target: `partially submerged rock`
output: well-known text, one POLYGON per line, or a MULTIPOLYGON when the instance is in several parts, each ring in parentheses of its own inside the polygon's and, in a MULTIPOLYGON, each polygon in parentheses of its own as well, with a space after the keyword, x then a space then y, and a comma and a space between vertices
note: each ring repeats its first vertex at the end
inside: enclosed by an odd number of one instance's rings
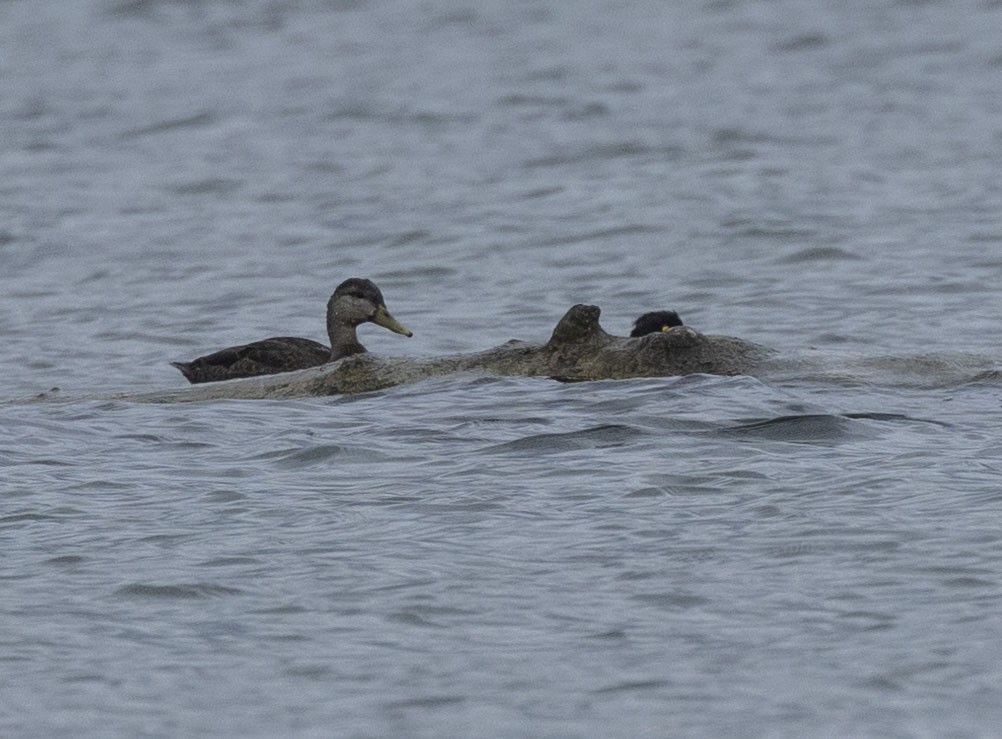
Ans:
POLYGON ((637 338, 616 337, 604 332, 599 323, 600 308, 577 304, 564 315, 545 344, 512 341, 482 352, 427 358, 380 357, 364 353, 308 370, 217 383, 181 390, 130 396, 130 400, 170 402, 233 398, 275 398, 342 394, 372 391, 442 375, 471 372, 513 376, 538 376, 569 380, 591 380, 683 375, 698 373, 725 375, 750 374, 773 353, 764 347, 732 337, 704 335, 685 325, 637 338))

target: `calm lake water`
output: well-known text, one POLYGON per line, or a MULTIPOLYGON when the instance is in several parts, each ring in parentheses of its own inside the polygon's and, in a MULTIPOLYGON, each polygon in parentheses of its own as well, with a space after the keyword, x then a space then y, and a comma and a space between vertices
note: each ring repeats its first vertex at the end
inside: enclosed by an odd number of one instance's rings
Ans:
POLYGON ((979 371, 1002 366, 1002 3, 896 0, 852 4, 795 0, 499 2, 12 0, 0 4, 0 399, 0 736, 141 736, 326 737, 993 736, 1002 722, 1002 374, 967 371, 966 357, 978 355, 979 371), (624 335, 639 312, 672 307, 695 328, 812 355, 824 373, 781 378, 699 376, 567 384, 541 379, 454 376, 352 397, 141 405, 113 395, 186 386, 169 362, 270 335, 323 336, 323 307, 335 284, 354 274, 375 279, 411 340, 368 325, 359 334, 372 352, 413 356, 480 350, 513 338, 543 340, 572 303, 600 304, 606 330, 624 335), (23 402, 56 386, 58 402, 23 402))

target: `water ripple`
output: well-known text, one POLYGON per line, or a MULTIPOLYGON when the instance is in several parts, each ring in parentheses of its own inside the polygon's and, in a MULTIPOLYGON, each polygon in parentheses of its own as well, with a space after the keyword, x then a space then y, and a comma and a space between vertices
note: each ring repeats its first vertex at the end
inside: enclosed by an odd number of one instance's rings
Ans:
POLYGON ((571 432, 544 434, 535 434, 485 448, 484 451, 496 453, 521 452, 536 454, 556 453, 574 450, 589 449, 600 449, 619 446, 644 435, 643 431, 625 425, 607 424, 571 432))
POLYGON ((145 583, 135 583, 118 588, 116 595, 130 599, 148 599, 181 600, 200 599, 242 594, 242 589, 204 583, 180 585, 160 585, 145 583))

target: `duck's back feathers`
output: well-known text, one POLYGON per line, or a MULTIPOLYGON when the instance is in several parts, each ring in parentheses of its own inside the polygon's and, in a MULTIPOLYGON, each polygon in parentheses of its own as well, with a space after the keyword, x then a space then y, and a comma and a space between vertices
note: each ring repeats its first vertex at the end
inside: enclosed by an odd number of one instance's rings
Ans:
POLYGON ((195 359, 189 362, 171 362, 193 384, 292 371, 318 366, 330 361, 332 350, 322 344, 308 339, 296 337, 275 337, 228 348, 195 359))

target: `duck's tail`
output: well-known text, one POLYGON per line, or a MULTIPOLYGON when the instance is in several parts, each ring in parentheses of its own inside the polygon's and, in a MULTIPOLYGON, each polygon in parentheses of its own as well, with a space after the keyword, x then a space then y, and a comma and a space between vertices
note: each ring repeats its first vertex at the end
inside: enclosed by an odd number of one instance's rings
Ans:
POLYGON ((170 362, 170 364, 178 369, 190 383, 194 384, 198 382, 192 369, 191 363, 183 362, 170 362))

